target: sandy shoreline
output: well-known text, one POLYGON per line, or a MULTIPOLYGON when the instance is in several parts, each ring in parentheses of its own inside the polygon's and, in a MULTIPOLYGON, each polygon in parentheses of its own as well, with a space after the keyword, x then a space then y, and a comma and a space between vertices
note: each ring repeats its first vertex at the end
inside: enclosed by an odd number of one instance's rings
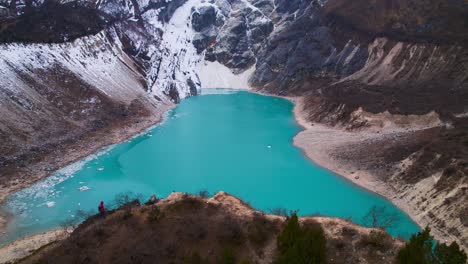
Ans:
POLYGON ((22 259, 32 254, 40 248, 63 239, 67 238, 70 234, 62 230, 53 230, 21 239, 13 242, 0 248, 0 257, 1 255, 0 263, 11 263, 22 259))
POLYGON ((334 146, 333 142, 333 138, 340 137, 343 139, 339 142, 335 142, 336 145, 345 144, 347 139, 350 142, 358 140, 362 135, 351 132, 340 131, 337 129, 331 128, 321 124, 315 123, 314 124, 307 122, 301 109, 300 98, 288 99, 294 103, 294 115, 296 122, 305 129, 298 133, 294 138, 294 145, 302 149, 308 158, 321 167, 326 169, 373 193, 380 195, 392 202, 396 206, 403 211, 417 224, 421 227, 428 223, 423 223, 410 214, 411 208, 402 204, 398 201, 391 198, 397 196, 396 192, 393 188, 366 171, 360 169, 346 164, 338 164, 332 157, 332 150, 334 146), (323 136, 317 134, 325 135, 329 140, 324 140, 323 136))
MULTIPOLYGON (((396 132, 391 130, 381 133, 375 133, 375 131, 368 131, 350 132, 316 123, 311 123, 305 120, 302 108, 301 98, 297 98, 281 97, 294 103, 294 115, 297 123, 305 129, 298 133, 293 140, 294 145, 302 149, 307 157, 317 165, 338 175, 361 188, 381 196, 389 201, 405 213, 421 228, 433 224, 427 218, 421 217, 422 213, 421 209, 408 200, 407 196, 403 195, 404 191, 400 192, 389 184, 380 180, 375 175, 357 167, 351 162, 344 163, 334 158, 335 153, 339 153, 340 148, 348 146, 353 143, 360 142, 367 139, 379 138, 391 135, 396 132)), ((449 242, 457 239, 448 236, 440 230, 432 227, 431 234, 436 240, 449 242)))
MULTIPOLYGON (((365 138, 360 132, 347 132, 337 128, 333 128, 322 124, 308 122, 304 115, 302 101, 302 97, 294 97, 274 95, 249 89, 248 92, 285 99, 294 104, 293 113, 295 120, 303 129, 293 139, 293 144, 302 150, 307 158, 317 165, 339 176, 361 188, 385 198, 409 216, 418 226, 422 228, 430 224, 423 219, 416 218, 412 213, 414 210, 404 199, 400 199, 397 192, 393 187, 378 179, 373 175, 366 171, 348 164, 341 164, 332 158, 334 150, 344 144, 356 142, 365 138), (335 140, 338 138, 342 140, 335 140)), ((433 230, 433 234, 436 239, 443 241, 444 237, 433 230)), ((372 135, 367 135, 367 138, 372 137, 372 135)))
MULTIPOLYGON (((304 130, 298 133, 293 139, 293 144, 297 147, 303 150, 306 156, 317 165, 334 173, 342 177, 358 186, 367 190, 368 191, 381 195, 387 198, 388 193, 379 193, 387 189, 381 187, 383 183, 371 174, 356 168, 347 167, 334 161, 330 156, 329 151, 330 147, 320 146, 319 144, 330 146, 329 144, 323 144, 323 142, 330 143, 334 140, 324 140, 324 138, 317 135, 318 134, 325 134, 328 139, 331 131, 333 136, 334 129, 318 123, 311 123, 306 121, 301 110, 300 98, 285 98, 294 103, 294 116, 296 121, 304 130)), ((345 132, 339 131, 344 134, 350 132, 345 132)))

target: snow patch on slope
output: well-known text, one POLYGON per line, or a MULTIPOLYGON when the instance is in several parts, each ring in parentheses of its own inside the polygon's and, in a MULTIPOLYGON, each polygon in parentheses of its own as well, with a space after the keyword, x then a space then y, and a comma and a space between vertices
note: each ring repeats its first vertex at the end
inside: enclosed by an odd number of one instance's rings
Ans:
MULTIPOLYGON (((51 71, 57 68, 66 69, 75 74, 81 79, 100 90, 104 94, 119 101, 126 102, 144 94, 144 88, 139 80, 141 78, 133 62, 122 50, 120 42, 112 43, 104 31, 94 36, 84 37, 70 43, 56 44, 8 44, 0 46, 0 86, 15 93, 29 94, 33 98, 40 98, 30 88, 28 84, 23 82, 22 77, 17 74, 22 73, 35 76, 38 70, 51 71)), ((114 41, 119 40, 111 29, 109 34, 113 36, 114 41)), ((36 79, 40 80, 42 76, 38 75, 36 79)))
POLYGON ((218 62, 213 62, 205 61, 200 64, 198 70, 202 88, 220 88, 243 89, 251 89, 248 81, 250 76, 255 70, 255 66, 253 66, 247 70, 240 74, 235 74, 227 67, 218 62))
POLYGON ((168 23, 163 28, 164 33, 162 37, 161 48, 161 60, 160 64, 154 65, 150 75, 156 74, 157 78, 155 82, 150 86, 152 93, 159 96, 163 92, 168 93, 173 87, 177 89, 180 99, 193 95, 187 82, 190 80, 195 83, 199 84, 198 77, 194 70, 197 64, 200 63, 201 59, 192 43, 194 32, 191 26, 191 11, 193 7, 202 4, 197 0, 190 0, 177 9, 168 23))
MULTIPOLYGON (((203 6, 214 6, 220 15, 222 12, 218 6, 211 3, 197 0, 190 0, 177 9, 168 23, 163 25, 156 21, 154 22, 148 21, 149 23, 161 28, 163 32, 160 51, 160 56, 155 59, 161 61, 153 64, 149 74, 150 84, 150 90, 152 94, 159 96, 163 94, 167 94, 172 90, 178 90, 180 100, 189 96, 195 95, 193 89, 208 88, 225 88, 248 89, 248 77, 254 72, 254 67, 238 75, 236 75, 227 67, 217 62, 208 62, 204 60, 204 53, 198 54, 196 49, 192 43, 194 37, 196 33, 193 29, 191 21, 193 10, 197 9, 203 6), (190 87, 189 83, 193 83, 196 87, 190 87)), ((250 3, 245 2, 246 5, 250 3)))

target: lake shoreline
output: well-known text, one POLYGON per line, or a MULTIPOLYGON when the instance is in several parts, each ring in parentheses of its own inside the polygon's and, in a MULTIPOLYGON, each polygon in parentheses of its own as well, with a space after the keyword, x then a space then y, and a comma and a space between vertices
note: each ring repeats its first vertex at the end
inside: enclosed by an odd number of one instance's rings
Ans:
MULTIPOLYGON (((396 193, 389 190, 385 183, 378 181, 370 174, 366 173, 363 171, 351 173, 349 170, 343 169, 346 164, 340 164, 327 155, 326 151, 321 151, 307 144, 309 137, 301 138, 303 134, 311 131, 315 131, 315 133, 321 133, 332 130, 339 131, 339 129, 327 127, 326 126, 314 123, 312 124, 307 122, 304 117, 304 114, 301 110, 301 97, 288 97, 278 96, 256 92, 249 90, 245 91, 263 95, 286 99, 294 104, 294 110, 293 112, 296 122, 304 129, 295 135, 292 144, 297 147, 303 150, 304 155, 314 163, 319 166, 349 181, 359 187, 383 197, 407 214, 412 220, 420 226, 421 225, 412 215, 408 213, 407 209, 397 203, 392 198, 396 193), (359 176, 358 180, 355 176, 359 176)), ((116 143, 122 142, 138 135, 143 131, 154 126, 156 124, 160 124, 163 120, 162 118, 156 122, 132 134, 116 143)), ((322 144, 323 146, 322 150, 326 150, 326 144, 322 144)), ((109 146, 110 145, 98 148, 98 150, 109 146)), ((26 240, 31 237, 27 237, 23 239, 26 240)), ((170 107, 166 112, 170 110, 170 107)), ((130 131, 124 131, 128 133, 130 131)), ((24 189, 27 185, 23 187, 24 189)))
MULTIPOLYGON (((65 155, 60 155, 47 160, 47 159, 31 166, 30 171, 38 171, 27 178, 23 177, 10 180, 6 185, 0 188, 0 206, 4 205, 9 195, 28 187, 52 175, 62 168, 74 163, 102 150, 131 139, 160 124, 164 121, 165 116, 176 104, 163 104, 157 112, 152 115, 146 117, 140 118, 126 122, 119 126, 113 126, 102 132, 97 135, 88 136, 82 141, 77 142, 72 146, 68 146, 67 150, 71 150, 65 155), (47 168, 52 164, 59 168, 51 172, 47 172, 47 168)), ((8 224, 13 218, 10 213, 0 208, 0 234, 4 234, 8 224)), ((4 247, 13 243, 9 243, 2 246, 4 247)))
MULTIPOLYGON (((403 212, 416 224, 422 229, 430 223, 417 218, 410 213, 415 209, 410 207, 401 199, 397 199, 398 194, 393 187, 378 179, 369 172, 356 170, 356 168, 346 168, 347 164, 342 164, 332 158, 327 153, 327 148, 325 144, 322 144, 322 149, 318 151, 315 147, 308 144, 311 138, 305 134, 309 132, 329 134, 325 132, 350 133, 357 135, 358 132, 345 132, 337 128, 333 128, 319 123, 307 122, 304 110, 303 112, 302 97, 283 96, 271 94, 249 88, 244 91, 256 94, 284 99, 289 101, 294 105, 293 110, 293 115, 296 122, 302 129, 294 136, 292 144, 302 150, 305 157, 318 166, 340 177, 344 180, 356 186, 381 197, 389 201, 403 212)), ((436 233, 433 236, 443 242, 443 236, 436 233)))
MULTIPOLYGON (((361 170, 354 164, 349 163, 345 164, 332 157, 339 151, 322 142, 319 144, 313 138, 321 134, 330 139, 330 134, 334 134, 345 138, 348 142, 341 142, 345 145, 349 145, 357 142, 356 138, 362 137, 363 133, 371 134, 375 134, 375 131, 365 131, 351 132, 314 122, 310 122, 306 120, 306 112, 304 111, 302 102, 303 97, 280 96, 250 89, 248 92, 285 99, 294 104, 293 115, 296 122, 302 129, 293 137, 293 145, 299 148, 303 151, 304 156, 318 166, 340 177, 344 180, 356 186, 374 194, 382 197, 387 200, 403 212, 417 225, 422 229, 427 226, 430 226, 431 222, 424 218, 416 216, 423 214, 419 207, 411 206, 405 198, 392 186, 380 180, 371 173, 365 170, 361 170)), ((445 234, 432 227, 431 233, 436 240, 443 241, 448 241, 445 234)), ((325 140, 324 142, 330 143, 325 140)))
MULTIPOLYGON (((366 170, 362 170, 352 162, 344 163, 332 157, 340 151, 333 147, 334 143, 342 147, 352 147, 351 144, 359 142, 361 137, 365 138, 370 135, 378 137, 386 136, 385 133, 375 135, 375 131, 365 131, 351 132, 317 123, 306 121, 306 114, 303 109, 302 101, 302 97, 293 97, 277 96, 290 101, 294 104, 293 114, 296 121, 303 129, 293 139, 293 144, 297 147, 303 150, 305 156, 317 165, 341 177, 348 182, 386 199, 403 212, 416 224, 422 229, 427 226, 431 226, 431 222, 420 216, 424 214, 420 208, 411 204, 404 196, 395 189, 395 187, 379 179, 374 175, 366 170), (338 142, 331 143, 334 136, 339 138, 338 142), (330 139, 327 141, 323 137, 330 139), (320 135, 326 135, 321 138, 320 135)), ((454 238, 449 238, 440 230, 432 227, 431 234, 436 240, 444 242, 451 242, 454 238)), ((388 132, 389 135, 394 132, 388 132)))
POLYGON ((0 254, 2 257, 0 263, 13 263, 31 255, 37 250, 46 246, 62 240, 67 238, 71 234, 63 230, 57 229, 33 235, 17 240, 13 242, 0 247, 0 254))

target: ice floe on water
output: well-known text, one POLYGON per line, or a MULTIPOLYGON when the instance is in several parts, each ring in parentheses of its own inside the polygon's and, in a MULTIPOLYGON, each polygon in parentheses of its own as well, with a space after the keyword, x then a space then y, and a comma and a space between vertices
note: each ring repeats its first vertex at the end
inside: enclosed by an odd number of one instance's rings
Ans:
POLYGON ((90 189, 88 186, 83 186, 78 188, 80 192, 86 191, 90 189))
POLYGON ((190 115, 187 113, 177 113, 179 114, 175 114, 170 118, 173 119, 177 119, 190 115))
MULTIPOLYGON (((21 190, 9 196, 5 207, 16 212, 27 212, 32 207, 36 206, 38 204, 31 204, 24 201, 30 200, 43 201, 43 205, 51 206, 46 202, 48 201, 56 199, 61 192, 54 187, 67 180, 74 177, 75 173, 85 168, 92 168, 92 166, 88 166, 86 165, 92 162, 97 165, 96 159, 112 150, 116 145, 112 145, 97 153, 89 156, 83 159, 73 163, 63 168, 58 170, 52 175, 38 182, 27 188, 21 190)), ((91 189, 87 186, 83 186, 78 190, 83 191, 91 189)), ((80 184, 84 184, 84 182, 80 182, 80 184)), ((99 168, 98 170, 103 169, 105 168, 99 168)), ((55 204, 49 204, 55 206, 55 204)))

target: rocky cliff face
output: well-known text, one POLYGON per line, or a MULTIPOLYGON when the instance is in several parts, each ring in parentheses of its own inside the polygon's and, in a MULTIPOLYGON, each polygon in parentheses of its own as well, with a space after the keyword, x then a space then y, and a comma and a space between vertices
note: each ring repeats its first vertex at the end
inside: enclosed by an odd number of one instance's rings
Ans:
POLYGON ((126 120, 142 120, 188 96, 193 96, 214 71, 250 77, 250 85, 257 90, 276 94, 303 97, 305 114, 308 121, 323 123, 341 130, 354 132, 371 131, 391 135, 354 145, 351 152, 344 151, 336 155, 336 159, 362 167, 396 190, 396 194, 443 234, 459 240, 467 247, 467 134, 468 79, 467 26, 468 3, 464 1, 424 1, 396 0, 372 1, 328 0, 184 0, 64 1, 60 6, 49 1, 4 1, 0 2, 0 54, 1 72, 0 87, 1 117, 0 136, 6 144, 1 147, 0 171, 5 175, 34 163, 38 153, 49 153, 66 143, 73 144, 78 139, 126 120), (436 117, 421 126, 412 126, 413 115, 436 117), (399 119, 398 135, 387 124, 399 119), (34 34, 28 34, 25 29, 34 28, 34 34), (80 10, 72 15, 68 10, 80 10), (375 144, 387 146, 378 149, 375 144))

